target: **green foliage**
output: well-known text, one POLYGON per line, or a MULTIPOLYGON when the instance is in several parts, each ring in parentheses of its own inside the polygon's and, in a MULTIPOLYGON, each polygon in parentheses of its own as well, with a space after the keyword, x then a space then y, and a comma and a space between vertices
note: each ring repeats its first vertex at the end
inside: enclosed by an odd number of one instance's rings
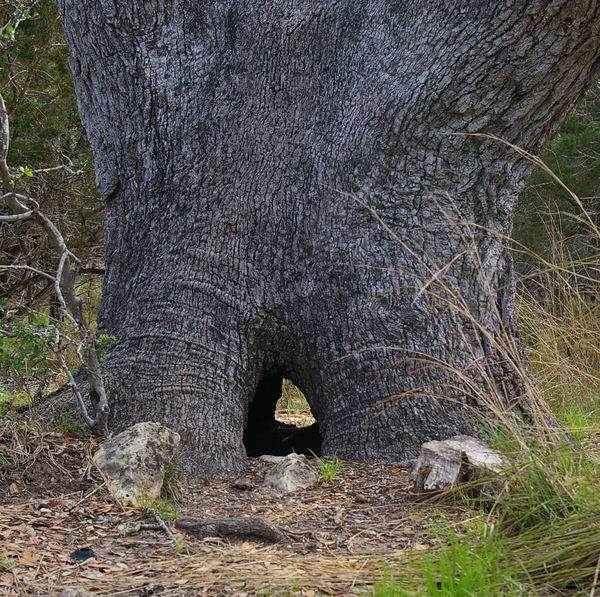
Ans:
POLYGON ((165 500, 171 502, 180 500, 182 492, 181 489, 181 476, 177 459, 168 465, 165 471, 161 494, 165 500))
MULTIPOLYGON (((559 177, 562 182, 580 198, 583 205, 597 222, 600 211, 600 84, 596 84, 586 96, 574 112, 568 116, 555 137, 547 143, 541 157, 545 164, 559 177)), ((581 207, 565 192, 563 187, 547 173, 537 168, 533 173, 517 204, 513 235, 515 239, 536 253, 548 257, 552 249, 547 230, 552 229, 564 239, 570 239, 571 250, 580 256, 589 250, 586 235, 581 236, 581 223, 568 214, 582 215, 581 207)))
MULTIPOLYGON (((8 163, 17 174, 12 181, 18 192, 31 196, 43 206, 44 212, 62 232, 69 248, 75 247, 85 267, 90 259, 101 262, 98 232, 101 225, 102 206, 98 204, 93 178, 92 155, 79 119, 70 71, 67 62, 67 51, 53 0, 26 1, 12 0, 0 6, 0 31, 4 31, 4 37, 14 37, 13 15, 29 6, 36 8, 20 25, 12 43, 4 44, 0 53, 0 90, 5 100, 10 123, 11 136, 8 163), (67 173, 60 165, 69 165, 72 172, 80 170, 83 174, 67 173)), ((56 265, 55 253, 45 234, 30 220, 8 226, 4 225, 0 239, 0 265, 26 264, 39 270, 52 272, 56 265)), ((48 280, 31 271, 6 269, 0 272, 0 296, 8 299, 7 305, 23 314, 28 308, 46 312, 49 303, 48 280)))
POLYGON ((600 467, 581 448, 565 437, 562 441, 557 438, 546 437, 536 429, 522 432, 526 442, 526 447, 514 448, 510 452, 510 444, 514 445, 514 440, 507 434, 500 447, 505 453, 510 453, 515 469, 508 481, 508 490, 498 498, 498 507, 502 514, 502 525, 509 534, 521 533, 534 528, 552 528, 561 521, 572 516, 585 515, 589 511, 600 512, 600 467))
POLYGON ((14 41, 17 28, 23 23, 32 17, 32 11, 39 0, 5 0, 4 4, 0 6, 0 49, 4 49, 14 41))
POLYGON ((51 429, 64 435, 74 437, 81 433, 81 423, 73 418, 73 413, 70 411, 65 411, 51 423, 51 429))
POLYGON ((181 555, 188 555, 190 554, 190 550, 188 546, 184 543, 183 542, 179 542, 174 544, 174 548, 177 553, 181 555))
POLYGON ((11 569, 18 561, 16 558, 10 557, 7 557, 0 559, 0 572, 5 572, 11 569))
POLYGON ((169 499, 161 498, 152 500, 148 499, 140 500, 139 508, 142 513, 149 518, 153 518, 151 510, 155 510, 162 519, 166 521, 175 520, 181 516, 180 512, 175 507, 169 499))
POLYGON ((24 176, 31 178, 34 176, 34 172, 29 167, 25 166, 20 166, 19 169, 20 174, 16 175, 9 181, 12 186, 17 186, 20 179, 24 176))
POLYGON ((408 597, 415 594, 406 588, 406 582, 396 577, 384 566, 384 569, 382 579, 374 584, 372 594, 376 597, 408 597))
POLYGON ((96 349, 100 363, 104 361, 107 355, 107 351, 109 347, 117 341, 117 339, 115 336, 104 334, 100 334, 96 339, 96 349))
POLYGON ((336 454, 334 454, 328 458, 321 458, 312 452, 311 451, 313 457, 318 463, 320 468, 321 480, 324 484, 328 484, 334 481, 339 472, 343 469, 343 463, 338 458, 336 454))
POLYGON ((507 543, 506 555, 514 569, 513 576, 533 585, 541 595, 558 594, 590 594, 598 568, 600 544, 600 527, 598 523, 598 511, 587 510, 577 513, 573 513, 559 520, 553 526, 538 526, 516 536, 507 543))
POLYGON ((495 537, 487 537, 481 538, 480 534, 471 530, 460 536, 455 530, 450 527, 442 534, 445 541, 437 554, 425 556, 424 565, 424 594, 434 596, 438 595, 462 597, 493 597, 500 594, 507 580, 502 572, 499 560, 499 555, 501 548, 495 537))
POLYGON ((578 293, 566 279, 562 279, 555 272, 544 276, 542 283, 547 295, 535 299, 531 296, 523 296, 519 302, 519 317, 529 359, 538 387, 557 415, 561 419, 579 435, 600 425, 600 313, 598 297, 588 292, 584 295, 578 293))
POLYGON ((282 395, 277 405, 277 410, 286 410, 291 414, 310 414, 310 407, 306 398, 300 389, 293 384, 290 380, 284 379, 282 387, 282 395))
POLYGON ((435 524, 438 528, 434 530, 440 546, 431 552, 421 552, 413 556, 410 562, 418 571, 420 588, 417 592, 385 569, 382 580, 374 586, 375 597, 403 597, 413 595, 421 595, 429 597, 494 597, 502 595, 525 595, 521 588, 520 583, 513 578, 510 571, 504 568, 503 562, 505 555, 503 540, 496 535, 489 533, 489 529, 478 521, 471 520, 469 524, 458 527, 450 523, 441 515, 435 524))
POLYGON ((591 410, 587 409, 584 405, 573 403, 570 408, 557 413, 561 421, 565 426, 569 433, 578 441, 584 440, 589 434, 600 427, 600 391, 595 391, 595 400, 596 408, 591 410))
MULTIPOLYGON (((401 573, 396 579, 386 571, 383 581, 376 585, 374 594, 380 597, 408 595, 479 597, 588 593, 597 571, 600 548, 600 526, 597 521, 600 510, 600 466, 570 441, 558 442, 536 427, 496 430, 495 446, 510 455, 514 465, 505 478, 506 486, 496 499, 492 514, 473 515, 473 509, 464 524, 451 524, 444 517, 433 527, 439 546, 428 553, 414 552, 408 561, 419 571, 421 589, 416 594, 407 590, 401 573)), ((478 502, 469 501, 471 508, 478 502)))
POLYGON ((70 73, 67 62, 67 51, 57 16, 55 3, 50 0, 40 0, 31 18, 21 24, 14 42, 0 56, 0 69, 1 85, 9 113, 12 135, 10 159, 15 164, 46 164, 54 160, 56 155, 64 152, 68 155, 76 144, 81 142, 82 129, 79 122, 70 73))
POLYGON ((97 337, 96 346, 97 350, 101 350, 105 348, 109 345, 117 341, 116 337, 112 335, 101 334, 97 337))
POLYGON ((20 319, 9 316, 0 321, 0 377, 22 378, 28 376, 43 377, 49 372, 52 366, 52 348, 55 344, 55 335, 56 329, 47 316, 30 310, 25 317, 20 319))
MULTIPOLYGON (((22 402, 19 396, 13 393, 5 392, 0 390, 0 418, 4 417, 15 412, 16 407, 22 402)), ((2 463, 2 456, 0 452, 0 467, 2 463)))

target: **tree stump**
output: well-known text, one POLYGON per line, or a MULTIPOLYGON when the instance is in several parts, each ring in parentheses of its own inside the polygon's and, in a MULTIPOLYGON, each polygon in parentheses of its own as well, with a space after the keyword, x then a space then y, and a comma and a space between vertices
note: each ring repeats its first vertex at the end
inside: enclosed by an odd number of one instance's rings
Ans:
MULTIPOLYGON (((411 472, 411 477, 414 482, 414 491, 418 493, 441 491, 452 488, 459 484, 476 482, 485 478, 497 476, 510 466, 510 462, 503 454, 487 446, 475 438, 464 435, 457 435, 447 440, 426 442, 421 447, 420 455, 411 472)), ((475 493, 481 493, 485 486, 486 495, 492 483, 483 483, 480 487, 474 486, 475 493)))

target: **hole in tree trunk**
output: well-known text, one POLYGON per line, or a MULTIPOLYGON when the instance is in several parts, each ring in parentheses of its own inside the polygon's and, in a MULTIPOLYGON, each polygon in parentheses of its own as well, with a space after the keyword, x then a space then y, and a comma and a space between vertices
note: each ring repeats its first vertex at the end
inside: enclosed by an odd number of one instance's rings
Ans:
POLYGON ((244 443, 247 455, 251 457, 257 457, 265 454, 276 455, 286 455, 293 452, 309 456, 313 454, 319 456, 321 451, 321 436, 306 400, 298 388, 280 374, 267 374, 258 385, 253 399, 249 406, 248 419, 244 435, 244 443))

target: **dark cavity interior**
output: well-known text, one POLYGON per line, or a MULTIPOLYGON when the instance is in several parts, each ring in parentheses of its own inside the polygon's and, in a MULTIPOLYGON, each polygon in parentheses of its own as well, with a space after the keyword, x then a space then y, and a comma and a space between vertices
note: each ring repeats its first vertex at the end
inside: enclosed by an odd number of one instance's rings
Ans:
POLYGON ((266 454, 283 456, 292 453, 320 456, 321 451, 321 438, 317 422, 307 427, 299 427, 281 422, 275 419, 276 404, 282 395, 283 375, 278 373, 271 373, 264 376, 258 385, 253 399, 249 406, 248 419, 243 439, 247 455, 251 457, 256 457, 266 454))

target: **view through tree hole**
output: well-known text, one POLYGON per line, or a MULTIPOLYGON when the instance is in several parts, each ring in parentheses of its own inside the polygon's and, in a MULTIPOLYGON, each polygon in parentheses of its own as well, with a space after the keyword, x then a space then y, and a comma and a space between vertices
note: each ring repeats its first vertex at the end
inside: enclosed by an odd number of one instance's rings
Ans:
POLYGON ((247 455, 251 457, 257 457, 265 454, 276 455, 285 455, 293 453, 319 456, 321 451, 321 437, 315 420, 306 399, 300 390, 291 381, 276 373, 267 375, 259 383, 254 397, 249 406, 248 419, 244 435, 244 443, 247 455))

